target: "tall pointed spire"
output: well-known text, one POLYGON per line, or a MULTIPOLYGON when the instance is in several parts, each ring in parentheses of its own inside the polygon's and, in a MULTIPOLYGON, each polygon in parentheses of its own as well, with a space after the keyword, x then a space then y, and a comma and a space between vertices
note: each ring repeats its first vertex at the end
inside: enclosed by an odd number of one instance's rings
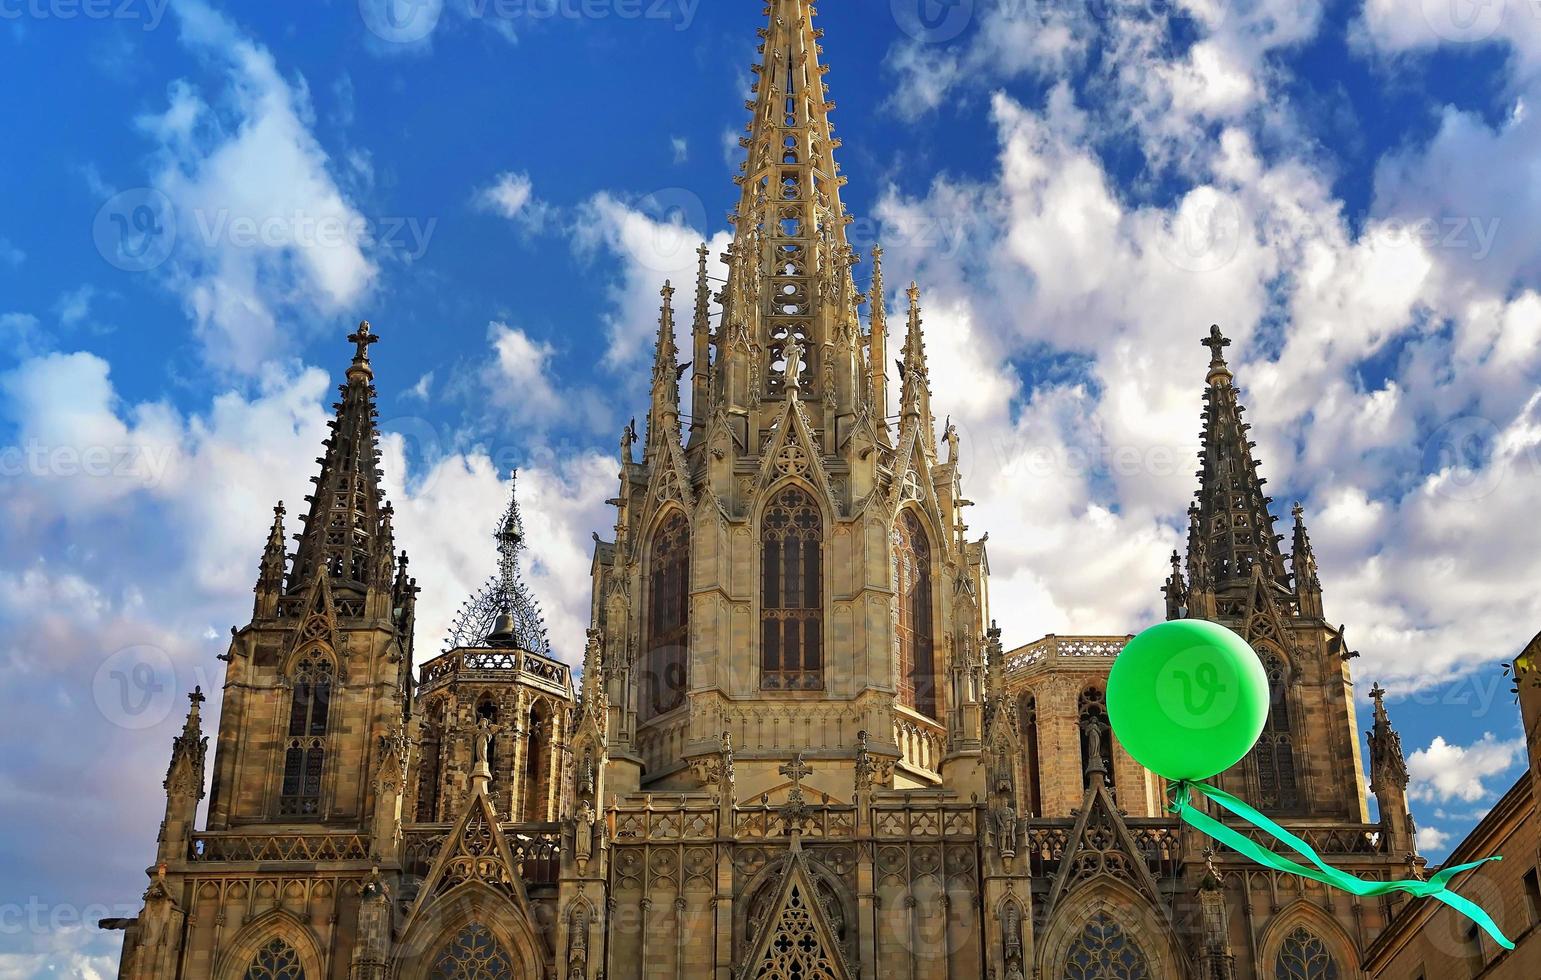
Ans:
POLYGON ((692 333, 692 387, 690 432, 693 440, 703 431, 711 409, 710 375, 712 339, 710 321, 711 292, 708 275, 708 246, 703 242, 697 250, 698 264, 695 306, 692 333))
POLYGON ((1317 617, 1322 615, 1321 584, 1316 560, 1303 517, 1303 507, 1296 501, 1292 510, 1294 522, 1291 558, 1291 567, 1297 596, 1302 614, 1317 617))
POLYGON ((1373 708, 1373 727, 1367 734, 1370 753, 1370 788, 1375 795, 1389 850, 1413 852, 1416 845, 1416 829, 1407 804, 1408 771, 1399 734, 1392 728, 1384 702, 1385 691, 1377 682, 1370 692, 1373 708))
POLYGON ((908 321, 905 341, 899 367, 902 377, 901 413, 907 425, 912 416, 917 418, 928 447, 935 451, 935 426, 931 413, 929 375, 922 325, 919 286, 912 281, 907 291, 908 303, 908 321))
POLYGON ((809 0, 770 0, 766 7, 769 25, 761 30, 760 62, 751 67, 758 77, 746 137, 740 143, 749 151, 738 178, 742 197, 731 217, 735 226, 733 286, 726 295, 749 309, 727 309, 724 323, 742 322, 763 360, 752 376, 761 390, 735 393, 749 400, 783 395, 785 346, 795 337, 805 353, 799 385, 810 400, 834 396, 822 388, 831 381, 824 367, 841 326, 854 314, 840 307, 839 296, 854 297, 845 228, 850 219, 840 201, 841 178, 833 154, 840 141, 834 138, 818 41, 823 32, 812 26, 813 8, 809 0))
MULTIPOLYGON (((1205 558, 1204 577, 1217 591, 1249 580, 1254 567, 1260 567, 1264 579, 1287 591, 1289 584, 1269 508, 1271 500, 1262 490, 1266 481, 1258 475, 1253 451, 1255 444, 1246 437, 1250 427, 1242 420, 1243 411, 1223 351, 1230 343, 1214 325, 1202 342, 1211 351, 1203 420, 1200 483, 1196 496, 1197 513, 1190 545, 1190 566, 1194 557, 1192 549, 1201 547, 1205 558)), ((1189 569, 1196 589, 1201 570, 1189 569)))
POLYGON ((255 587, 256 597, 254 609, 254 618, 270 617, 276 614, 278 600, 283 590, 286 559, 284 532, 285 507, 281 501, 274 507, 274 518, 261 560, 258 579, 255 587))
POLYGON ((678 350, 674 335, 675 326, 672 305, 674 290, 670 282, 666 281, 660 292, 662 299, 655 349, 652 396, 652 407, 648 419, 648 438, 644 450, 651 450, 654 432, 660 432, 677 441, 679 434, 679 379, 682 372, 679 365, 678 350))
POLYGON ((366 320, 347 338, 357 349, 346 374, 347 383, 340 387, 341 400, 334 405, 335 418, 328 423, 332 433, 325 442, 325 454, 317 460, 321 467, 319 475, 312 478, 317 491, 305 498, 311 505, 302 527, 289 586, 290 594, 308 589, 317 573, 326 573, 333 587, 365 592, 379 566, 383 502, 380 482, 377 414, 369 349, 378 339, 366 320))
POLYGON ((869 363, 868 362, 871 411, 881 433, 887 435, 886 427, 888 379, 886 302, 882 264, 883 250, 879 245, 872 249, 873 269, 869 290, 870 316, 869 363))

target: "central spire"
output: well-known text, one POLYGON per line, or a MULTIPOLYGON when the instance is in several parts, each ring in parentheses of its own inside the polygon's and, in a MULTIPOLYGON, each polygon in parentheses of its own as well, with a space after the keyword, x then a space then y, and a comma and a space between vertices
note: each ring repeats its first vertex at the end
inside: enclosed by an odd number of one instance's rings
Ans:
POLYGON ((741 325, 761 357, 751 373, 759 390, 745 393, 750 398, 783 398, 785 383, 785 350, 794 337, 805 353, 796 384, 805 398, 834 396, 826 389, 827 365, 843 327, 854 326, 855 291, 850 272, 852 254, 844 232, 849 219, 840 201, 841 176, 833 154, 839 144, 828 117, 835 104, 829 101, 819 58, 822 31, 813 27, 814 10, 808 0, 773 0, 765 7, 770 23, 759 32, 761 61, 751 67, 758 77, 754 100, 746 104, 753 114, 741 143, 748 151, 739 176, 740 203, 731 216, 735 230, 730 275, 735 280, 724 322, 741 325))

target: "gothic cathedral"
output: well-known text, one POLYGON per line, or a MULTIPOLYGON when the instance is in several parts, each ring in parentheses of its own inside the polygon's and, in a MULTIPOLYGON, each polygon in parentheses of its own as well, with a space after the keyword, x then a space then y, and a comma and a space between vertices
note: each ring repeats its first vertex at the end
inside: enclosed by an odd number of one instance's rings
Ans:
MULTIPOLYGON (((206 745, 195 691, 184 731, 174 742, 158 850, 139 917, 103 923, 126 931, 120 975, 137 980, 363 980, 439 978, 673 980, 1095 980, 1348 980, 1405 900, 1338 895, 1215 849, 1164 812, 1162 782, 1138 766, 1108 734, 1102 686, 1127 636, 1048 636, 1009 650, 990 620, 986 538, 968 536, 956 431, 934 414, 918 286, 903 291, 892 335, 879 248, 871 252, 870 290, 858 291, 819 41, 810 0, 769 0, 725 284, 714 294, 701 248, 689 352, 675 349, 674 289, 664 284, 646 426, 621 438, 614 540, 595 540, 591 624, 577 679, 549 646, 536 601, 519 576, 526 535, 515 502, 495 527, 501 570, 461 611, 446 651, 413 669, 416 583, 393 543, 393 511, 381 494, 369 323, 362 324, 293 552, 279 507, 261 559, 252 619, 230 641, 204 822, 206 745)), ((1421 873, 1406 797, 1407 767, 1377 691, 1368 764, 1380 819, 1370 822, 1346 641, 1324 617, 1322 585, 1299 507, 1285 556, 1217 328, 1207 338, 1201 463, 1185 559, 1174 553, 1164 591, 1168 616, 1214 619, 1245 635, 1263 660, 1275 694, 1263 741, 1219 785, 1255 803, 1341 867, 1375 879, 1421 873)))

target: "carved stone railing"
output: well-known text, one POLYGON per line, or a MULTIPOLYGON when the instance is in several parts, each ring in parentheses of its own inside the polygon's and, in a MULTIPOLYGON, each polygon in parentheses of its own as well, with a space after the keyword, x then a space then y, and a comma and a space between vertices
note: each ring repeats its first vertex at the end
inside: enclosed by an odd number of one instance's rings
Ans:
POLYGON ((947 749, 946 730, 941 724, 917 715, 896 713, 894 717, 894 740, 900 749, 902 762, 927 774, 936 774, 947 749))
POLYGON ((367 837, 357 834, 264 834, 208 832, 193 835, 189 848, 188 859, 193 862, 293 862, 364 861, 370 856, 367 837))
POLYGON ((610 833, 613 839, 619 842, 698 840, 714 839, 718 833, 717 807, 715 803, 703 801, 698 797, 694 800, 678 799, 672 806, 666 801, 654 802, 651 798, 643 806, 620 806, 611 811, 610 833))
MULTIPOLYGON (((786 818, 780 807, 767 803, 757 806, 735 808, 734 817, 735 836, 741 839, 779 839, 785 837, 789 829, 786 818)), ((810 806, 800 824, 802 834, 809 838, 846 838, 854 835, 856 823, 856 808, 846 805, 810 806)))
POLYGON ((1050 635, 1004 654, 1004 672, 1008 676, 1034 668, 1043 667, 1062 661, 1084 663, 1090 660, 1113 660, 1133 636, 1064 636, 1050 635))
MULTIPOLYGON (((530 824, 507 823, 499 826, 512 852, 518 874, 526 883, 551 884, 559 880, 561 834, 559 825, 546 823, 530 824)), ((421 876, 427 874, 453 828, 450 824, 413 825, 403 832, 402 851, 403 866, 410 873, 421 876)))
MULTIPOLYGON (((365 611, 365 600, 361 598, 351 598, 339 597, 334 600, 334 609, 338 619, 354 619, 363 618, 365 611)), ((309 594, 281 598, 278 607, 279 616, 283 618, 297 618, 306 614, 309 594)))
MULTIPOLYGON (((1160 818, 1132 818, 1125 821, 1137 848, 1144 857, 1153 874, 1159 877, 1173 875, 1184 861, 1181 837, 1173 821, 1160 818)), ((1026 849, 1031 871, 1034 876, 1048 878, 1055 875, 1069 845, 1075 822, 1070 820, 1030 821, 1026 836, 1026 849)))
MULTIPOLYGON (((1328 822, 1314 823, 1302 823, 1276 818, 1281 825, 1304 841, 1320 854, 1345 855, 1373 855, 1385 853, 1381 842, 1381 827, 1377 824, 1341 824, 1328 822)), ((1272 850, 1293 854, 1285 845, 1261 829, 1238 825, 1237 829, 1242 831, 1248 838, 1272 850)))
POLYGON ((572 696, 570 668, 559 661, 532 652, 516 649, 462 648, 450 651, 425 663, 420 670, 421 691, 426 692, 456 680, 475 681, 507 681, 514 675, 521 675, 566 696, 572 696))

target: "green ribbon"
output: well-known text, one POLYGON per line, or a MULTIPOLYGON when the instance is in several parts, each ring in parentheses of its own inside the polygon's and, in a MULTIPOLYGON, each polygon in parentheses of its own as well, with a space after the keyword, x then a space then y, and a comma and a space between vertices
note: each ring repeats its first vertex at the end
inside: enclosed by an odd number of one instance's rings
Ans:
POLYGON ((1362 897, 1370 897, 1399 892, 1440 901, 1464 915, 1483 928, 1500 946, 1511 950, 1515 947, 1484 909, 1449 889, 1448 883, 1456 875, 1491 861, 1502 860, 1498 856, 1442 869, 1427 881, 1415 880, 1369 881, 1330 866, 1304 841, 1238 798, 1203 782, 1184 780, 1171 785, 1170 809, 1191 826, 1261 865, 1333 886, 1362 897), (1262 845, 1190 804, 1192 790, 1198 792, 1234 815, 1271 835, 1311 862, 1314 867, 1302 865, 1262 845))

